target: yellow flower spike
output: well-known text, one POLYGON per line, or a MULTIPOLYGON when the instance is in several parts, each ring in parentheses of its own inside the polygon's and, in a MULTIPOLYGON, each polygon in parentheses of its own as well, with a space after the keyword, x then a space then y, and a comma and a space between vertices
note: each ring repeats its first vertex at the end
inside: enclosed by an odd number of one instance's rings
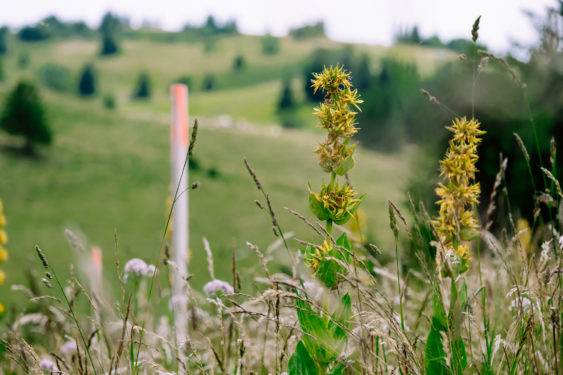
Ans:
POLYGON ((4 247, 0 246, 0 263, 7 261, 8 257, 8 253, 6 249, 4 247))
POLYGON ((4 227, 6 224, 6 219, 4 215, 3 215, 1 211, 0 212, 0 227, 4 227))
POLYGON ((3 285, 5 280, 6 276, 3 270, 0 269, 0 285, 3 285))
MULTIPOLYGON (((440 176, 446 177, 447 183, 439 183, 435 191, 440 199, 436 202, 440 207, 438 216, 433 222, 437 229, 439 235, 442 239, 446 248, 455 248, 455 253, 466 265, 472 257, 469 247, 464 244, 458 244, 457 239, 466 239, 471 238, 471 234, 477 231, 479 227, 477 220, 474 216, 473 207, 479 203, 480 185, 474 181, 477 170, 476 164, 478 160, 477 147, 481 140, 480 136, 486 133, 479 129, 480 123, 475 119, 468 120, 464 117, 455 119, 452 125, 445 127, 454 134, 449 142, 449 147, 444 157, 440 162, 440 176)), ((467 268, 463 267, 460 272, 464 272, 467 268)))
POLYGON ((8 237, 5 231, 1 229, 0 230, 0 244, 4 244, 7 243, 8 239, 8 237))
POLYGON ((5 312, 5 308, 3 304, 0 303, 0 315, 4 313, 5 312))

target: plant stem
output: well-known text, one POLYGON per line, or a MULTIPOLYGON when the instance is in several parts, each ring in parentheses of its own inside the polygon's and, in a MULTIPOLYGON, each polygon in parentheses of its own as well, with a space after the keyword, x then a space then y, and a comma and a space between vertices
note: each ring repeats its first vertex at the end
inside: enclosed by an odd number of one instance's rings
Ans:
POLYGON ((399 262, 398 249, 398 240, 396 236, 395 238, 395 254, 397 273, 398 290, 400 307, 400 312, 401 328, 404 333, 405 329, 404 322, 403 310, 402 297, 401 291, 400 274, 399 262))

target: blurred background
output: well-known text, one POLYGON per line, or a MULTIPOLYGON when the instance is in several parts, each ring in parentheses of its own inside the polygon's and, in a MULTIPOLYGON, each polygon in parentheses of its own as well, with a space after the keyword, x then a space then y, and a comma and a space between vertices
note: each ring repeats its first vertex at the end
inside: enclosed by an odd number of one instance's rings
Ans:
MULTIPOLYGON (((407 193, 433 213, 439 159, 448 145, 444 127, 457 115, 470 117, 473 111, 487 133, 480 149, 479 174, 484 212, 499 166, 499 153, 508 159, 506 178, 508 197, 495 213, 501 218, 509 213, 522 223, 530 222, 536 210, 533 183, 543 190, 538 167, 530 175, 513 133, 519 133, 534 167, 549 163, 551 138, 560 145, 563 138, 563 71, 562 32, 563 1, 474 1, 469 5, 439 0, 422 2, 404 0, 391 2, 288 1, 278 4, 248 0, 233 2, 219 0, 186 5, 181 2, 59 2, 25 1, 0 5, 0 88, 0 193, 7 222, 9 260, 4 266, 8 281, 0 287, 1 300, 18 304, 18 295, 10 290, 10 284, 28 284, 36 264, 34 245, 39 243, 62 274, 76 257, 63 232, 68 227, 88 245, 102 248, 106 277, 116 285, 114 247, 123 261, 135 257, 156 261, 170 205, 169 89, 172 83, 185 83, 189 88, 190 125, 197 116, 201 125, 188 178, 202 184, 190 194, 190 266, 196 288, 208 280, 202 238, 207 237, 215 253, 218 278, 230 274, 231 249, 236 249, 241 263, 256 268, 255 254, 244 245, 248 240, 265 249, 276 240, 267 214, 253 203, 260 196, 241 159, 246 155, 271 198, 283 231, 303 240, 314 235, 283 207, 289 207, 312 219, 307 206, 307 183, 317 188, 324 178, 312 151, 323 137, 311 112, 322 98, 310 89, 311 74, 330 64, 344 64, 364 101, 359 119, 357 166, 349 177, 356 190, 367 195, 351 230, 361 242, 378 244, 382 264, 390 258, 392 239, 387 213, 388 199, 408 211, 407 193), (471 25, 482 15, 478 43, 471 42, 471 25), (505 60, 483 62, 478 50, 489 51, 505 60), (419 89, 426 89, 441 105, 433 104, 419 89), (535 124, 538 142, 534 138, 531 118, 535 124)), ((287 251, 271 251, 282 270, 288 262, 287 251)))

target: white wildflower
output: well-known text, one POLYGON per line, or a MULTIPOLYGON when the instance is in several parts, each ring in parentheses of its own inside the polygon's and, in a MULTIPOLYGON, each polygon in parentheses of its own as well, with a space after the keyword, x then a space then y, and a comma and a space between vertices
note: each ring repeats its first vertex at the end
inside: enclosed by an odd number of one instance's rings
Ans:
POLYGON ((39 364, 41 370, 46 371, 54 372, 58 372, 59 370, 55 363, 52 361, 48 359, 42 359, 39 364))
POLYGON ((563 236, 560 236, 558 241, 559 243, 560 250, 561 249, 563 249, 563 236))
POLYGON ((541 245, 542 252, 548 252, 550 249, 550 245, 552 241, 553 240, 548 240, 550 241, 543 242, 541 245))
POLYGON ((226 294, 233 294, 234 290, 231 285, 226 282, 221 280, 216 279, 212 281, 207 283, 204 287, 204 292, 209 296, 214 296, 226 294))
POLYGON ((60 351, 64 354, 71 356, 77 353, 77 346, 76 341, 72 340, 70 340, 66 342, 61 346, 60 351))
POLYGON ((531 303, 531 302, 527 297, 523 296, 524 297, 518 297, 513 300, 512 301, 509 307, 509 311, 513 312, 514 313, 518 312, 520 304, 521 304, 522 308, 522 310, 525 314, 530 309, 531 303))
POLYGON ((152 277, 155 273, 156 272, 156 268, 155 265, 151 264, 149 266, 148 264, 143 275, 148 277, 152 277))
POLYGON ((147 266, 147 263, 141 259, 137 258, 133 258, 126 263, 124 269, 125 274, 124 281, 127 281, 130 275, 141 277, 141 276, 152 277, 156 270, 155 266, 151 264, 147 266))

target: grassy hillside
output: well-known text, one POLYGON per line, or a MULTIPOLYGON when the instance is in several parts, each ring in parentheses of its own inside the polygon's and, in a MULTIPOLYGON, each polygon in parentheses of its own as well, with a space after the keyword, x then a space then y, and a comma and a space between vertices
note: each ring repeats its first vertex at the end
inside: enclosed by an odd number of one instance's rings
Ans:
MULTIPOLYGON (((190 90, 190 115, 201 117, 201 130, 194 153, 200 168, 190 171, 190 181, 201 181, 201 187, 190 194, 191 270, 195 272, 194 285, 198 287, 208 280, 207 272, 203 272, 205 259, 201 238, 207 236, 215 252, 218 278, 229 273, 231 248, 235 246, 242 261, 254 260, 244 243, 250 241, 264 248, 275 240, 267 214, 256 207, 254 200, 261 197, 243 166, 242 157, 247 157, 271 195, 283 229, 305 240, 312 235, 302 223, 282 209, 289 206, 311 218, 307 206, 307 181, 318 187, 323 176, 312 152, 321 137, 315 130, 311 104, 302 104, 298 110, 306 130, 285 130, 272 124, 278 123, 276 108, 282 78, 288 73, 299 71, 302 62, 314 48, 321 46, 340 48, 340 44, 325 40, 295 41, 284 37, 280 54, 268 57, 260 54, 260 37, 239 36, 220 39, 212 52, 205 52, 202 43, 161 43, 144 40, 125 40, 123 52, 117 57, 97 58, 97 41, 71 40, 14 45, 4 64, 7 79, 0 83, 0 102, 4 102, 7 92, 20 77, 35 79, 41 66, 51 61, 66 66, 76 75, 85 62, 93 62, 98 74, 99 93, 114 93, 118 102, 115 111, 104 110, 100 98, 81 99, 72 94, 59 94, 43 88, 42 92, 56 141, 37 158, 24 158, 10 148, 19 141, 0 132, 0 193, 8 220, 10 260, 7 264, 7 284, 25 283, 30 262, 36 264, 33 248, 37 242, 49 255, 57 268, 68 271, 68 265, 77 257, 63 234, 65 227, 83 235, 89 245, 103 248, 106 274, 114 276, 114 230, 117 234, 122 261, 136 256, 155 262, 167 214, 166 198, 169 190, 169 103, 167 87, 178 76, 189 75, 195 78, 195 89, 190 90), (137 74, 143 70, 149 72, 153 85, 153 98, 148 101, 130 101, 137 74), (219 89, 209 92, 199 91, 198 82, 208 72, 216 75, 219 89), (248 62, 244 71, 232 73, 232 59, 241 52, 248 62), (29 66, 20 68, 17 61, 21 53, 29 55, 29 66)), ((402 189, 409 176, 409 159, 414 152, 388 156, 360 149, 351 179, 359 192, 368 194, 361 208, 366 212, 369 239, 389 246, 387 199, 399 202, 404 199, 402 189)), ((356 46, 376 57, 392 54, 418 63, 422 71, 429 73, 448 53, 418 47, 396 46, 391 48, 356 46)), ((14 301, 18 298, 5 285, 0 288, 3 300, 14 301)), ((302 82, 296 77, 293 82, 298 100, 302 100, 302 82)), ((287 252, 274 253, 282 265, 287 252)))
MULTIPOLYGON (((56 138, 54 146, 36 159, 26 158, 7 149, 13 140, 2 134, 0 195, 3 199, 8 221, 10 258, 8 273, 9 283, 23 283, 30 260, 37 266, 33 248, 36 243, 45 249, 59 269, 66 269, 75 256, 62 233, 66 227, 84 235, 90 246, 97 245, 104 249, 104 262, 109 276, 113 265, 113 232, 117 231, 121 258, 141 257, 150 260, 156 259, 166 217, 166 199, 169 187, 169 132, 167 120, 146 114, 146 120, 125 115, 115 115, 92 109, 93 103, 50 93, 45 97, 56 138)), ((293 230, 299 238, 310 238, 311 234, 299 221, 284 211, 282 207, 289 207, 305 214, 312 220, 307 208, 307 181, 318 187, 323 176, 311 150, 320 136, 307 131, 283 131, 279 128, 251 126, 244 127, 218 128, 213 120, 202 119, 195 155, 201 168, 190 173, 190 181, 201 181, 201 186, 190 194, 190 219, 192 261, 190 268, 196 272, 195 285, 201 285, 208 276, 203 272, 205 261, 201 238, 207 236, 219 260, 230 256, 232 246, 236 246, 242 258, 252 255, 245 249, 245 241, 251 241, 264 248, 275 240, 267 214, 258 209, 253 201, 261 198, 242 162, 243 155, 250 161, 270 194, 283 229, 288 232, 293 230), (217 171, 217 177, 210 177, 210 168, 217 171)), ((408 155, 398 158, 360 150, 358 157, 358 167, 350 177, 358 190, 368 194, 362 206, 367 214, 370 238, 388 241, 386 210, 387 199, 401 201, 403 197, 401 190, 408 176, 408 155)), ((230 263, 217 260, 218 275, 228 274, 230 263)), ((285 251, 279 253, 279 261, 283 263, 285 251)))

